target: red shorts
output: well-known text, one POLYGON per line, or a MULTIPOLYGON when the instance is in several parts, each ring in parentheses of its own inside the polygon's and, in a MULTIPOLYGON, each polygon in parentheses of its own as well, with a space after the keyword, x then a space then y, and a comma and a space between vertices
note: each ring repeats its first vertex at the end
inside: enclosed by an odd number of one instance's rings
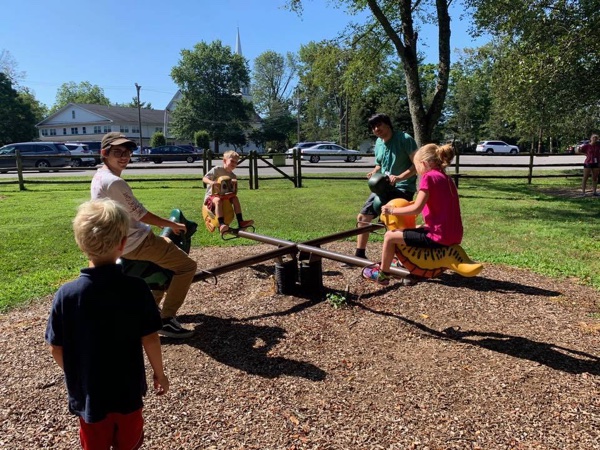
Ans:
POLYGON ((113 449, 124 450, 135 450, 140 448, 143 442, 143 425, 142 408, 129 414, 109 413, 105 419, 99 422, 91 423, 87 423, 80 417, 80 438, 81 444, 84 450, 110 450, 112 445, 113 449))

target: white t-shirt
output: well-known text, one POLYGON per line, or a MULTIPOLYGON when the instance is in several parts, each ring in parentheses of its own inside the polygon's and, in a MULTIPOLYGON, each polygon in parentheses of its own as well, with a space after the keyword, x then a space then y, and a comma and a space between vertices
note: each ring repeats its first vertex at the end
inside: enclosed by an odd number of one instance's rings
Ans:
POLYGON ((139 245, 152 230, 150 226, 139 220, 149 211, 137 200, 127 182, 113 173, 107 167, 102 167, 97 171, 92 180, 91 187, 91 196, 92 200, 104 198, 109 198, 119 203, 128 211, 130 218, 130 222, 126 245, 125 244, 124 255, 136 249, 139 245))
MULTIPOLYGON (((213 181, 218 179, 219 177, 224 176, 229 176, 232 180, 237 179, 236 175, 234 173, 227 170, 221 166, 215 166, 208 172, 205 175, 207 178, 213 181)), ((204 201, 212 195, 212 185, 207 185, 205 194, 204 201)))

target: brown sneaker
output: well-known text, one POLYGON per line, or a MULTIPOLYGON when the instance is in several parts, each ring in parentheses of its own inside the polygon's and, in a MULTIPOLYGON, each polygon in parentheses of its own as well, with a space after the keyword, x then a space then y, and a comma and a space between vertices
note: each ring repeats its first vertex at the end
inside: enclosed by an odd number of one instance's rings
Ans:
POLYGON ((253 225, 254 224, 254 220, 244 220, 238 223, 240 228, 245 228, 253 225))
POLYGON ((230 229, 228 225, 224 224, 223 224, 219 226, 219 230, 220 234, 224 234, 226 232, 230 229))

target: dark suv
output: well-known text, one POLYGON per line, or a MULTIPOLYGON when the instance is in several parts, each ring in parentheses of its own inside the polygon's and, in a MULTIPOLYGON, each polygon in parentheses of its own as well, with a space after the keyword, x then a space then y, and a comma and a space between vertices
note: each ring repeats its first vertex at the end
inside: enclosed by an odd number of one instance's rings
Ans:
POLYGON ((195 162, 200 157, 192 150, 180 146, 166 145, 150 149, 148 158, 156 164, 160 164, 164 161, 185 161, 189 163, 195 162))
POLYGON ((19 150, 22 157, 23 168, 27 168, 34 167, 42 169, 56 167, 64 167, 71 164, 71 155, 68 149, 63 143, 53 142, 27 142, 23 143, 15 143, 6 145, 0 149, 0 173, 6 173, 10 169, 16 169, 16 150, 19 150))

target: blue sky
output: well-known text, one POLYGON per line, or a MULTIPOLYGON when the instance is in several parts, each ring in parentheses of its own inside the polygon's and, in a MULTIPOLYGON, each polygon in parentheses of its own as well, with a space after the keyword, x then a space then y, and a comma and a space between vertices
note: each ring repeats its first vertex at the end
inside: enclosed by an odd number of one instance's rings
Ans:
MULTIPOLYGON (((43 0, 21 0, 4 8, 0 37, 0 49, 8 50, 26 76, 21 84, 33 90, 38 100, 50 107, 54 102, 57 90, 62 83, 88 81, 103 88, 106 96, 113 102, 129 102, 136 94, 135 82, 141 85, 140 97, 157 109, 163 109, 178 89, 168 74, 178 62, 181 49, 190 49, 199 41, 211 42, 218 39, 234 48, 239 26, 243 55, 250 63, 263 52, 270 50, 283 54, 297 51, 308 42, 334 38, 352 21, 362 21, 367 15, 353 17, 327 0, 304 0, 304 12, 301 17, 285 8, 286 0, 109 0, 93 2, 89 0, 62 0, 58 2, 43 0)), ((472 41, 467 32, 469 22, 460 22, 461 10, 452 12, 452 49, 482 45, 482 40, 472 41)), ((437 58, 436 45, 434 40, 428 51, 425 41, 420 50, 430 55, 433 62, 437 58)), ((427 40, 434 30, 424 29, 419 36, 427 40)))

